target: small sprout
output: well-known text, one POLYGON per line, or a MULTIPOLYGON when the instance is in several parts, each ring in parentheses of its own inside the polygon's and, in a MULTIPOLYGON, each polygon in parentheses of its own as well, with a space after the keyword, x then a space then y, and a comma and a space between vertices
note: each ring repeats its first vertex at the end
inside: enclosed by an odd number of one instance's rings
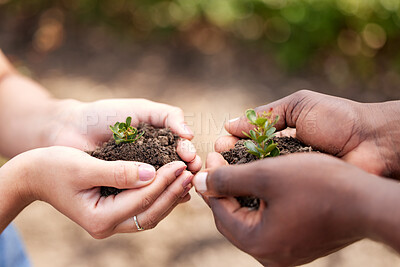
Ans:
POLYGON ((248 153, 252 154, 256 156, 260 159, 268 157, 274 157, 279 155, 280 153, 276 143, 272 139, 275 135, 276 128, 273 126, 279 121, 279 116, 276 116, 274 120, 272 117, 272 109, 270 109, 268 113, 264 111, 261 115, 257 115, 257 113, 252 109, 246 110, 246 116, 250 124, 254 125, 256 126, 254 130, 250 130, 249 133, 243 132, 244 136, 245 135, 253 141, 247 140, 244 144, 248 150, 248 153))
POLYGON ((132 118, 128 116, 125 123, 116 122, 114 126, 109 125, 109 127, 113 133, 113 137, 115 141, 116 144, 125 143, 132 143, 138 140, 144 133, 144 132, 139 133, 137 129, 135 127, 131 126, 131 122, 132 118))

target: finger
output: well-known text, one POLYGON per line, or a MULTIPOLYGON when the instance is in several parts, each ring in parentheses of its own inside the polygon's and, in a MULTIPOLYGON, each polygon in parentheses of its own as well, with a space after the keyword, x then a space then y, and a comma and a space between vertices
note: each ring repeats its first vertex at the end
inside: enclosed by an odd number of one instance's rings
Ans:
POLYGON ((114 99, 112 100, 102 100, 86 104, 83 108, 83 117, 91 117, 95 115, 92 122, 91 132, 97 139, 104 138, 104 134, 111 136, 108 128, 103 126, 114 123, 117 121, 125 121, 127 116, 132 116, 132 125, 136 125, 140 122, 144 122, 157 127, 164 127, 169 128, 183 138, 191 140, 194 136, 190 128, 184 121, 184 113, 180 108, 143 99, 114 99), (114 114, 113 121, 109 121, 110 114, 114 114))
POLYGON ((181 199, 175 203, 166 211, 165 211, 163 215, 161 216, 160 221, 164 220, 176 207, 180 204, 188 202, 191 198, 191 196, 189 192, 191 189, 191 185, 190 188, 187 188, 182 195, 181 199))
POLYGON ((110 218, 114 226, 132 215, 138 214, 144 211, 150 207, 166 189, 171 184, 181 175, 186 166, 182 161, 177 161, 165 165, 159 169, 153 183, 143 188, 126 190, 115 196, 101 197, 95 206, 101 208, 108 213, 110 218))
MULTIPOLYGON (((275 126, 278 131, 283 129, 287 127, 287 126, 291 127, 295 127, 295 120, 291 117, 292 113, 288 111, 289 107, 293 102, 293 98, 295 98, 299 95, 293 94, 286 97, 266 105, 255 108, 255 111, 259 114, 265 111, 268 112, 272 107, 273 111, 273 117, 279 115, 279 120, 275 126)), ((241 132, 248 132, 255 127, 248 122, 247 118, 243 114, 243 116, 233 119, 229 121, 225 124, 225 129, 230 133, 235 136, 243 138, 246 136, 241 132)))
POLYGON ((207 196, 250 196, 248 195, 258 196, 260 190, 264 188, 266 182, 269 178, 268 168, 261 169, 259 164, 271 166, 273 159, 269 159, 267 160, 259 161, 254 163, 231 166, 227 166, 219 167, 215 169, 211 169, 206 172, 200 172, 193 178, 193 183, 197 191, 207 196))
MULTIPOLYGON (((221 154, 214 152, 212 152, 207 155, 206 164, 206 168, 210 169, 228 165, 228 164, 222 156, 221 154)), ((201 198, 205 201, 207 205, 209 205, 209 201, 207 196, 205 195, 203 195, 199 192, 197 192, 201 198)), ((199 184, 198 180, 197 183, 198 184, 199 184)))
POLYGON ((222 152, 227 151, 232 148, 233 148, 236 143, 236 142, 240 139, 234 136, 222 136, 217 139, 215 143, 214 148, 216 152, 222 152))
MULTIPOLYGON (((178 177, 157 199, 149 208, 142 212, 136 215, 141 227, 146 230, 154 228, 165 216, 166 211, 172 211, 172 208, 179 204, 182 200, 183 197, 187 197, 187 195, 191 187, 192 187, 190 183, 193 176, 190 172, 186 171, 178 177)), ((135 224, 133 228, 131 219, 134 215, 130 214, 126 220, 116 226, 114 232, 119 233, 134 232, 138 230, 135 224)))
MULTIPOLYGON (((262 220, 262 211, 260 210, 256 211, 245 208, 241 208, 239 203, 233 198, 210 198, 209 202, 214 218, 216 226, 219 232, 225 236, 228 240, 240 249, 244 250, 247 248, 243 246, 245 246, 246 240, 252 239, 252 234, 254 237, 254 232, 255 227, 252 225, 256 224, 262 220)), ((264 206, 259 208, 264 209, 264 206)))
POLYGON ((195 159, 191 162, 187 163, 188 169, 189 170, 193 173, 197 173, 201 169, 202 165, 202 161, 200 157, 201 156, 196 155, 195 159))
MULTIPOLYGON (((129 218, 115 227, 112 234, 121 233, 132 233, 140 231, 138 230, 135 222, 132 215, 131 219, 129 218)), ((179 204, 184 203, 190 200, 190 194, 187 194, 186 196, 182 198, 180 202, 176 203, 165 212, 162 216, 160 220, 161 221, 171 213, 179 204)), ((146 229, 142 227, 140 222, 142 218, 141 218, 140 214, 139 216, 138 214, 137 219, 139 226, 143 228, 144 231, 146 229)))
POLYGON ((196 149, 192 142, 188 140, 179 140, 177 147, 177 152, 179 156, 183 161, 187 162, 191 162, 195 159, 196 155, 196 149))
POLYGON ((139 121, 144 121, 149 123, 157 127, 168 127, 182 138, 190 140, 193 139, 194 135, 192 131, 188 125, 184 121, 184 115, 183 110, 177 107, 172 106, 165 104, 158 103, 150 101, 146 101, 149 106, 144 107, 145 111, 137 114, 139 121))
POLYGON ((188 192, 181 200, 179 203, 180 204, 182 204, 187 202, 191 200, 191 194, 188 192))
POLYGON ((206 167, 207 169, 211 169, 219 167, 228 165, 228 163, 222 156, 222 155, 216 152, 210 152, 207 156, 206 163, 206 167))
POLYGON ((153 181, 156 175, 156 169, 151 165, 139 162, 121 161, 105 161, 90 156, 84 152, 76 150, 74 151, 75 159, 74 157, 75 162, 79 162, 79 166, 77 166, 78 179, 76 180, 83 183, 88 187, 105 186, 109 186, 121 189, 138 188, 148 185, 153 181))
POLYGON ((294 128, 287 128, 281 131, 276 132, 275 136, 276 135, 278 137, 291 137, 296 138, 296 129, 294 128))
POLYGON ((164 127, 168 127, 172 129, 172 131, 176 133, 181 137, 185 139, 192 140, 194 136, 194 134, 190 127, 184 122, 184 114, 182 110, 183 109, 166 105, 167 106, 168 106, 166 112, 168 112, 167 116, 164 121, 165 123, 164 127))
MULTIPOLYGON (((135 222, 133 216, 129 218, 115 227, 112 234, 121 233, 132 233, 140 231, 138 230, 135 222)), ((183 197, 182 197, 180 201, 176 203, 165 212, 162 216, 160 220, 161 221, 165 219, 179 204, 184 203, 189 201, 191 197, 189 193, 188 193, 183 197)), ((138 223, 140 227, 142 227, 140 221, 142 219, 140 215, 138 215, 137 218, 138 223)), ((143 230, 145 230, 144 227, 143 230)))

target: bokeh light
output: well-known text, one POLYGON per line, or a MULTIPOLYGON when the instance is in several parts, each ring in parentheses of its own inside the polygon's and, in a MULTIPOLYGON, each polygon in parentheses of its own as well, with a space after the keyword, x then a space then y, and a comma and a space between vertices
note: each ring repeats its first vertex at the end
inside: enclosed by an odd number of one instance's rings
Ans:
MULTIPOLYGON (((385 55, 387 46, 394 47, 399 44, 400 20, 400 2, 396 0, 226 0, 217 1, 211 0, 160 0, 144 1, 113 0, 58 1, 36 0, 28 3, 18 0, 0 0, 0 15, 3 13, 14 16, 23 25, 29 21, 29 27, 36 27, 33 31, 25 30, 26 39, 30 39, 37 52, 48 53, 60 47, 66 39, 64 21, 58 17, 45 19, 48 10, 58 10, 68 19, 70 26, 77 27, 96 25, 125 38, 130 38, 135 41, 166 37, 178 37, 203 53, 214 54, 222 49, 226 38, 234 38, 244 42, 255 42, 269 50, 283 69, 292 70, 301 68, 323 50, 331 50, 339 53, 353 61, 366 60, 373 64, 375 59, 385 55)), ((400 54, 399 50, 391 52, 396 65, 400 54)))

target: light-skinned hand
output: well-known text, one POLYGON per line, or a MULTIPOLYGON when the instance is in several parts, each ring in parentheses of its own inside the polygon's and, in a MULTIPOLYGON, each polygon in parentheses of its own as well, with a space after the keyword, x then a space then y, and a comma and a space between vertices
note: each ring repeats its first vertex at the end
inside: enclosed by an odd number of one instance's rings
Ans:
POLYGON ((37 149, 20 154, 6 163, 0 170, 0 184, 3 200, 0 206, 1 229, 2 231, 20 211, 34 201, 39 200, 49 203, 62 213, 81 226, 91 235, 95 238, 104 238, 117 233, 137 232, 137 228, 132 217, 136 215, 140 226, 146 230, 154 227, 180 203, 188 201, 190 197, 189 192, 193 175, 189 171, 185 171, 186 165, 182 162, 173 162, 163 166, 156 172, 153 166, 144 163, 120 161, 103 161, 92 157, 77 149, 66 147, 50 147, 37 149), (100 193, 100 186, 109 186, 126 190, 115 196, 102 197, 100 193))

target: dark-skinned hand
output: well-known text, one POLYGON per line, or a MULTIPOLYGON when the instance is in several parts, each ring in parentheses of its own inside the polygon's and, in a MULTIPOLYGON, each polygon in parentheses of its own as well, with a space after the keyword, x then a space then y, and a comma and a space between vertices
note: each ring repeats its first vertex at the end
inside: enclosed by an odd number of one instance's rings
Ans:
POLYGON ((195 176, 193 181, 197 191, 202 194, 212 210, 217 228, 226 238, 240 249, 250 254, 265 266, 293 266, 307 263, 338 250, 356 241, 366 237, 381 241, 400 251, 400 232, 392 229, 397 229, 400 222, 400 213, 397 206, 400 201, 400 187, 397 182, 370 174, 352 165, 331 156, 315 153, 295 154, 266 159, 243 165, 229 166, 219 153, 210 153, 207 159, 208 172, 201 172, 195 176), (241 207, 233 196, 255 196, 261 199, 260 209, 256 210, 241 207))
MULTIPOLYGON (((309 145, 324 152, 334 155, 367 171, 379 175, 400 179, 400 101, 396 101, 381 103, 360 103, 341 98, 321 94, 309 91, 303 90, 264 106, 255 108, 256 112, 261 113, 272 108, 274 115, 279 115, 280 119, 276 125, 278 131, 290 127, 295 128, 295 137, 309 145)), ((232 147, 237 140, 244 137, 242 131, 247 132, 254 127, 248 123, 246 117, 242 116, 236 120, 232 120, 225 125, 226 130, 233 136, 221 137, 214 146, 217 152, 225 151, 232 147)))

